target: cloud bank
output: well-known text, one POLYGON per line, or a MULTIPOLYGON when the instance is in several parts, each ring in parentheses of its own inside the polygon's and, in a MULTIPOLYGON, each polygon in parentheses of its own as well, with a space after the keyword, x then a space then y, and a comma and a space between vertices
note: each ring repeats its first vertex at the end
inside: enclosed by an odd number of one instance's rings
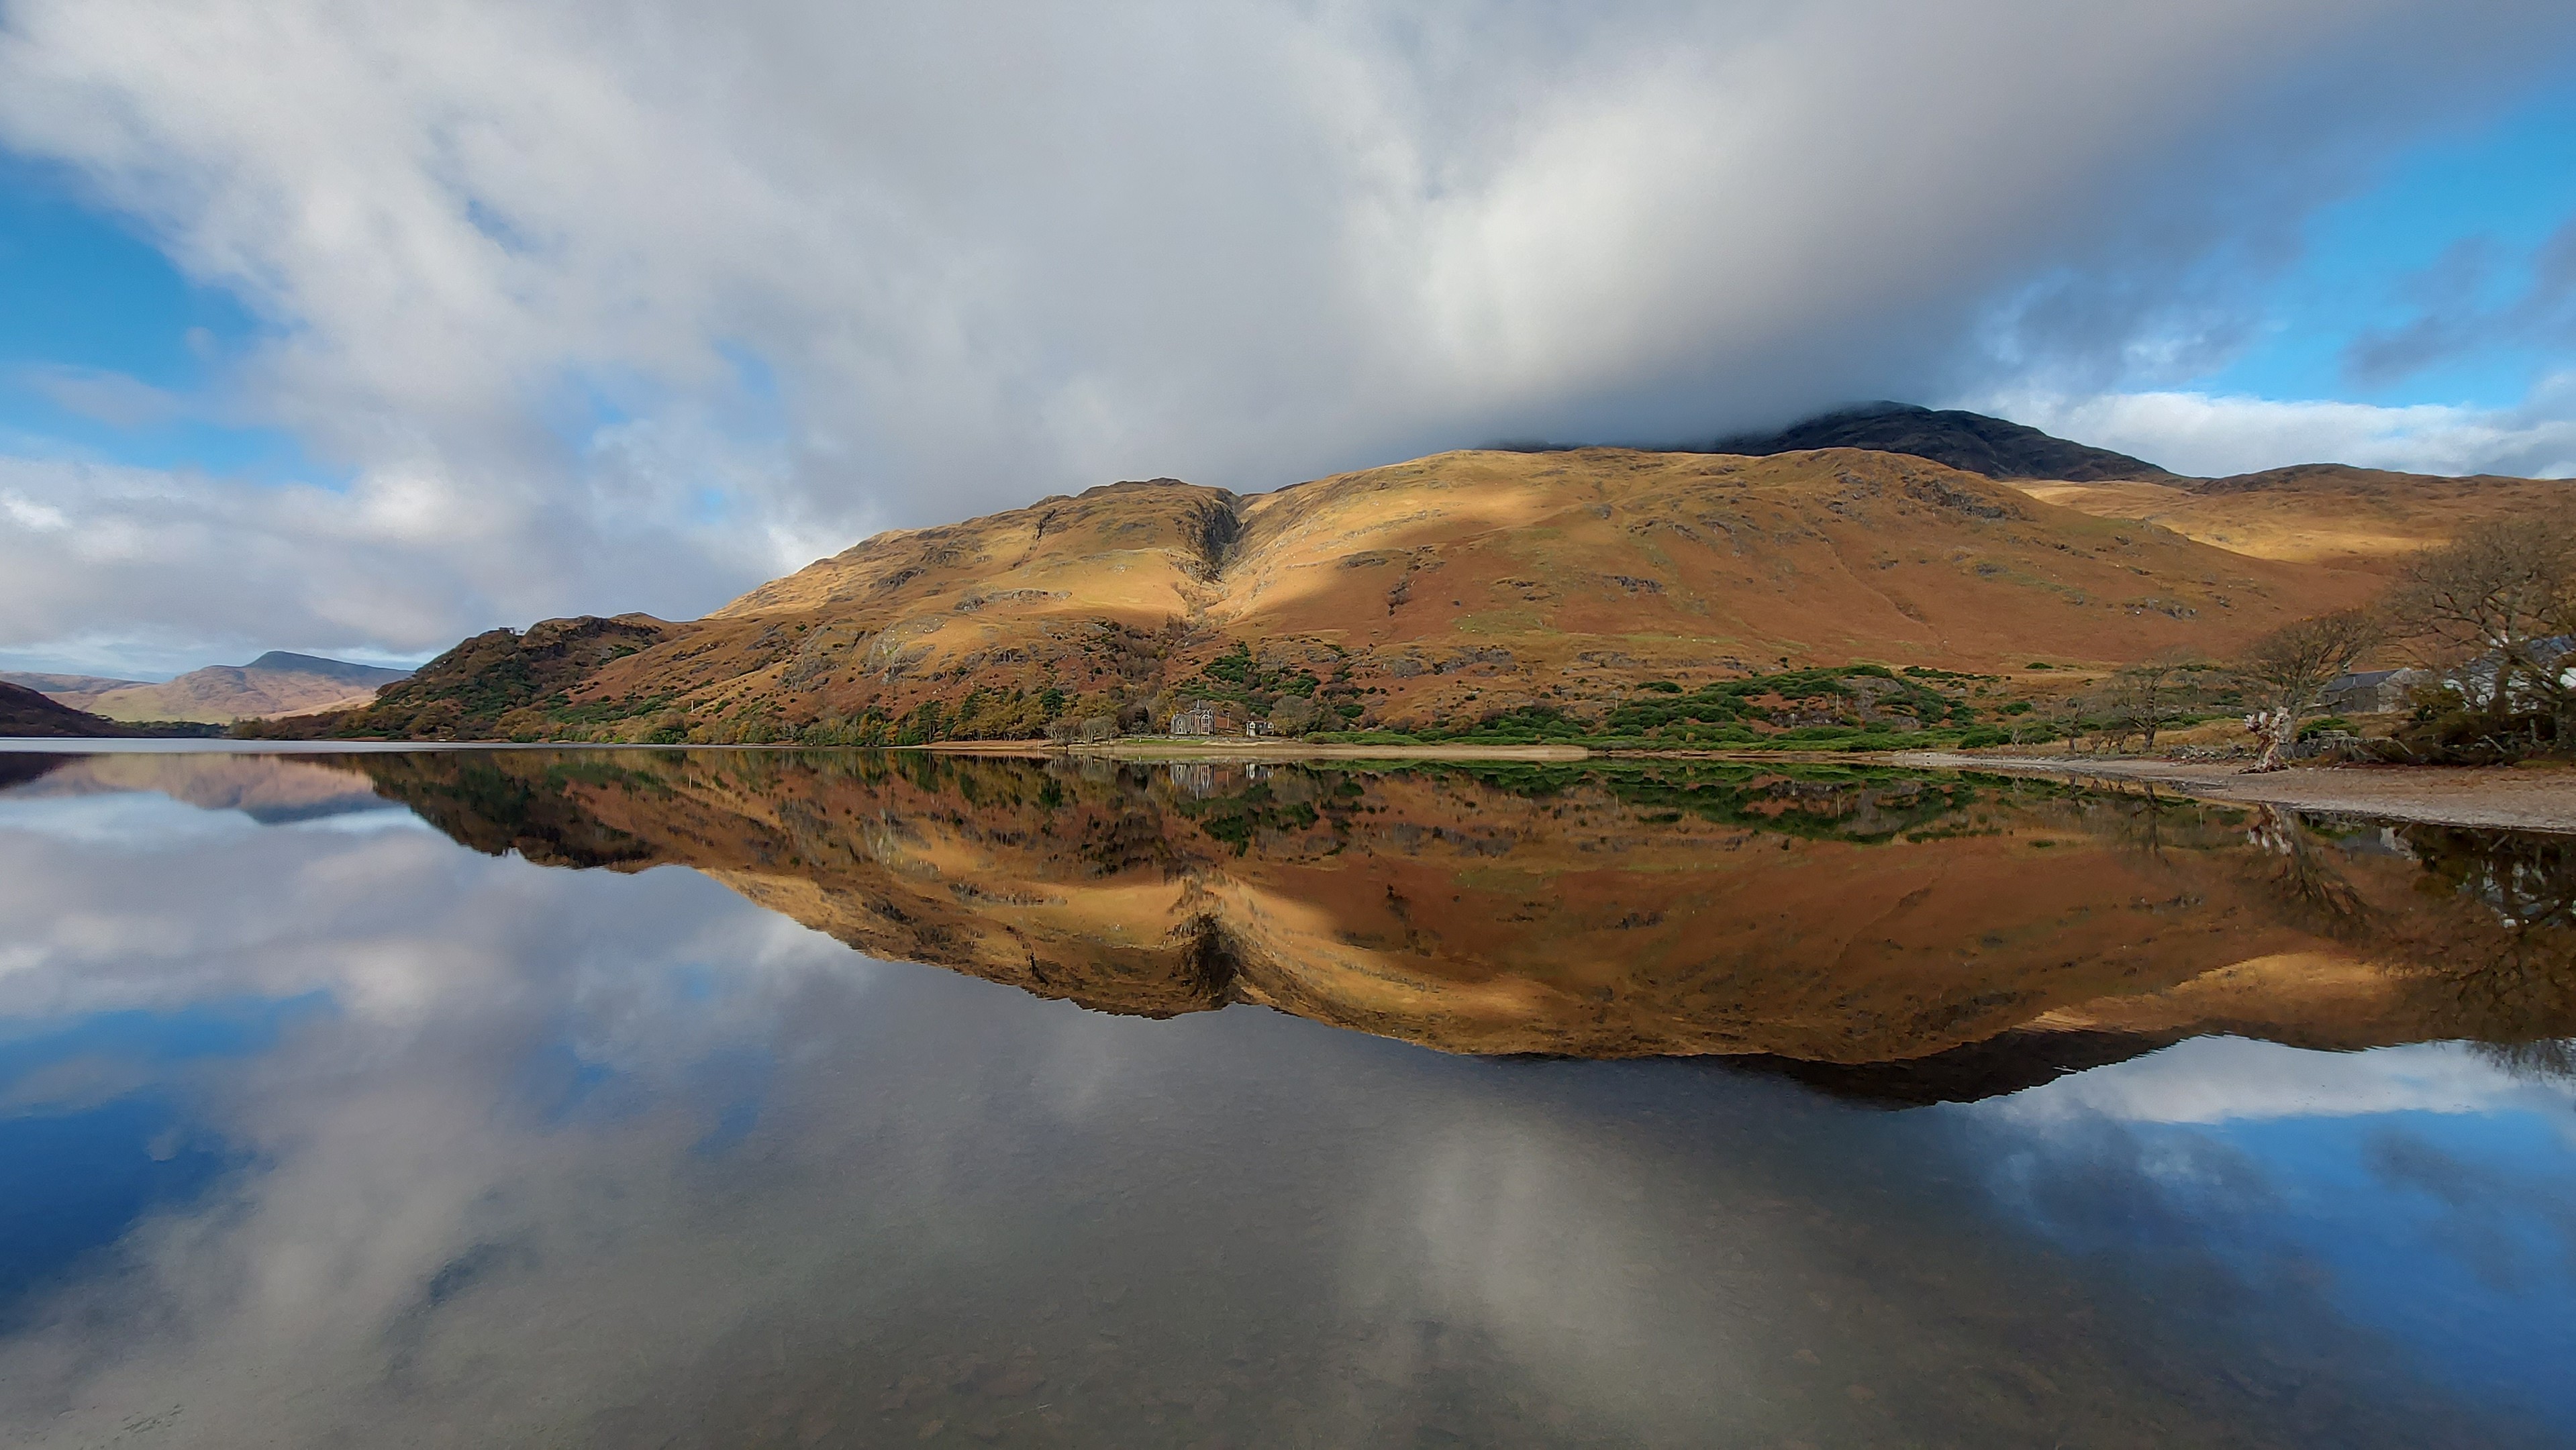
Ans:
POLYGON ((2503 409, 2441 404, 2389 406, 2333 401, 2288 401, 2170 391, 2100 394, 2076 397, 2014 390, 1981 398, 1975 404, 2058 434, 2141 456, 2186 475, 2212 476, 2323 462, 2438 475, 2489 473, 2527 477, 2576 477, 2576 373, 2548 378, 2520 407, 2503 409))
MULTIPOLYGON (((1501 436, 1707 437, 1859 396, 1942 397, 2040 383, 2081 396, 2136 377, 2142 336, 2176 359, 2228 345, 2248 280, 2293 252, 2296 221, 2420 126, 2506 94, 2576 36, 2563 7, 2511 2, 2432 20, 2414 6, 2301 0, 2075 9, 2020 0, 1960 4, 1399 7, 1361 3, 1212 6, 485 5, 23 0, 0 14, 0 146, 62 165, 97 203, 136 218, 188 275, 238 295, 265 329, 198 406, 293 434, 338 483, 301 489, 41 460, 10 466, 0 575, 48 579, 9 598, 0 650, 175 648, 174 640, 425 651, 473 628, 576 609, 689 615, 878 527, 929 523, 1115 478, 1172 474, 1245 490, 1501 436)), ((129 410, 149 394, 81 376, 81 396, 129 410)))

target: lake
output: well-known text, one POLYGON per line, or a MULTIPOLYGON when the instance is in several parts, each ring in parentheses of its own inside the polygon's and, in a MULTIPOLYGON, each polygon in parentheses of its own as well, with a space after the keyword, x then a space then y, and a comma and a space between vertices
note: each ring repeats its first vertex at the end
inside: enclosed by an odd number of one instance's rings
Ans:
POLYGON ((917 752, 515 750, 0 756, 0 1439, 29 1445, 2510 1446, 2576 1443, 2576 838, 2395 824, 1969 775, 1687 761, 1307 768, 951 758, 917 752))

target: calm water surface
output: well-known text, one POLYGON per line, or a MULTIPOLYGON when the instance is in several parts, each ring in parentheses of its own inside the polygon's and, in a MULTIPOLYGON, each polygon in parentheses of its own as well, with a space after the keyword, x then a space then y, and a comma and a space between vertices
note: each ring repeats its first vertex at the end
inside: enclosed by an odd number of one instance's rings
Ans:
POLYGON ((2576 840, 2230 810, 2025 781, 1719 766, 1441 770, 1127 769, 841 753, 503 751, 317 756, 0 754, 0 1443, 43 1445, 2576 1445, 2576 840))

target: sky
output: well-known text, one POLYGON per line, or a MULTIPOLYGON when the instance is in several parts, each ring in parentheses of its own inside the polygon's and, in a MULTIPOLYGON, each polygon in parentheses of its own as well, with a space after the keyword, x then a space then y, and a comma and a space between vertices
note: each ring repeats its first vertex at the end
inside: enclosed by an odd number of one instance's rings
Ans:
POLYGON ((2022 0, 1676 3, 840 4, 347 4, 324 0, 0 0, 0 667, 156 675, 281 648, 373 661, 418 660, 475 631, 569 613, 693 615, 878 530, 943 522, 1123 478, 1174 476, 1245 491, 1496 439, 1689 442, 1879 397, 1992 411, 2197 474, 2330 460, 2434 472, 2576 473, 2576 9, 2532 0, 2441 10, 2383 0, 2178 0, 2153 7, 2073 7, 2022 0))

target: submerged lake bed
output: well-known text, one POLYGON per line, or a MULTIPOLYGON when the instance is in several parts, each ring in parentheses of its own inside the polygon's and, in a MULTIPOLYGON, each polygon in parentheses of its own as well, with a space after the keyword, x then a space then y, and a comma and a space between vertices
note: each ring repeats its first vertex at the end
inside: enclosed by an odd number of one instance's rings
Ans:
POLYGON ((2562 1445, 2576 1434, 2576 837, 2376 821, 1949 771, 1663 762, 1248 765, 968 759, 899 751, 450 751, 0 756, 0 1213, 0 1434, 31 1444, 2034 1445, 2562 1445))

